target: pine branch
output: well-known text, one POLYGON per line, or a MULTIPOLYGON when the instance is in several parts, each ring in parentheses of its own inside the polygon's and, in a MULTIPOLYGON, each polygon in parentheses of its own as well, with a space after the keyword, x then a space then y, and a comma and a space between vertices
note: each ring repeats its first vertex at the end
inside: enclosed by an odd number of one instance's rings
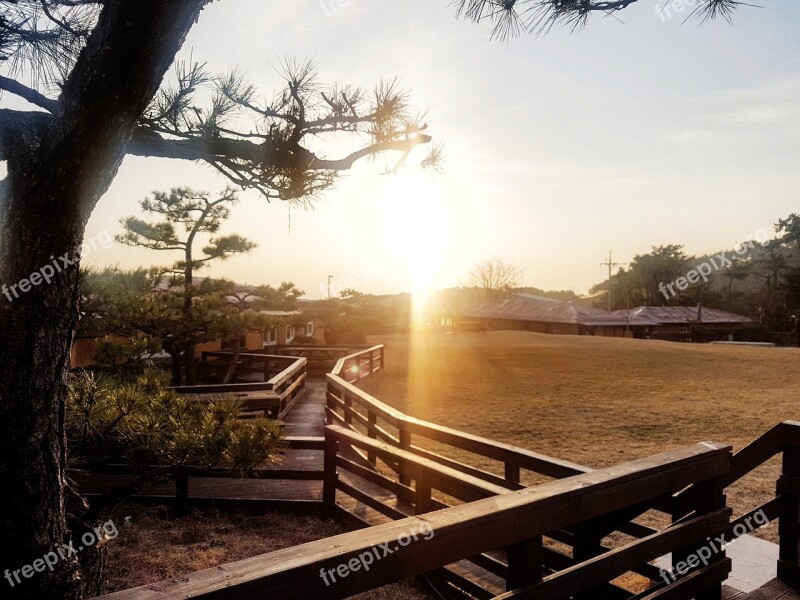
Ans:
POLYGON ((0 75, 0 90, 6 91, 21 98, 34 105, 49 111, 51 113, 55 113, 58 109, 59 104, 57 100, 50 99, 39 92, 20 83, 13 79, 0 75))

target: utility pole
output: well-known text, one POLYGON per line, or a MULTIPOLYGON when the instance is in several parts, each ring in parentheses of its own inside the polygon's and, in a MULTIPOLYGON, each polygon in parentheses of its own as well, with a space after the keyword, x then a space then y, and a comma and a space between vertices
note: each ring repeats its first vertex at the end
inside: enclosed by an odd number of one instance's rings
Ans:
POLYGON ((327 296, 329 300, 331 297, 331 280, 332 280, 334 276, 332 275, 328 275, 327 290, 327 296))
POLYGON ((601 263, 601 266, 607 266, 608 270, 608 294, 607 292, 608 309, 609 313, 613 309, 612 294, 612 271, 613 267, 618 266, 624 266, 626 263, 614 263, 612 259, 612 253, 613 252, 609 251, 609 255, 606 262, 601 263))

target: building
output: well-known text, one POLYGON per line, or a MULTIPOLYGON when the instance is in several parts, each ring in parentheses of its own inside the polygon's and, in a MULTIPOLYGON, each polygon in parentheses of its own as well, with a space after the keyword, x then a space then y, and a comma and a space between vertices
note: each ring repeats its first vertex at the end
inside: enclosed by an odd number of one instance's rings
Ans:
MULTIPOLYGON (((258 310, 259 314, 269 317, 274 324, 271 328, 254 329, 240 338, 240 350, 245 351, 261 350, 274 346, 297 344, 325 344, 325 330, 323 321, 312 317, 304 317, 302 308, 295 310, 258 310)), ((75 340, 71 348, 70 361, 71 368, 84 368, 96 364, 98 341, 125 341, 120 336, 112 335, 103 336, 87 334, 83 337, 75 340)), ((253 294, 255 286, 235 284, 234 293, 227 297, 229 301, 243 310, 255 310, 249 306, 257 299, 253 294)), ((203 352, 214 352, 233 348, 235 339, 217 340, 194 345, 195 356, 199 359, 203 352)), ((159 286, 162 291, 171 290, 178 294, 180 288, 172 285, 165 279, 159 286)), ((162 352, 154 357, 158 358, 170 357, 167 353, 162 352)), ((206 278, 195 278, 195 284, 199 286, 206 278)))
MULTIPOLYGON (((240 347, 242 351, 253 350, 260 350, 274 346, 290 345, 295 343, 325 345, 325 331, 323 321, 314 318, 304 319, 302 310, 287 311, 271 310, 263 310, 258 313, 273 318, 277 321, 274 327, 250 331, 240 339, 240 347)), ((204 351, 209 352, 225 350, 233 347, 233 340, 216 340, 195 346, 195 355, 199 358, 204 351)))
POLYGON ((564 301, 529 295, 516 295, 509 298, 488 298, 462 308, 460 318, 464 320, 482 321, 487 329, 504 330, 517 330, 556 334, 591 335, 613 337, 648 337, 659 324, 644 317, 615 314, 573 301, 564 301))
POLYGON ((612 314, 657 322, 658 326, 652 333, 652 338, 679 341, 704 341, 714 339, 724 339, 732 335, 735 331, 752 322, 750 318, 723 310, 705 307, 699 305, 694 307, 676 306, 655 307, 651 306, 644 306, 626 310, 616 311, 612 314))
POLYGON ((662 339, 676 341, 705 341, 729 339, 737 331, 751 322, 750 318, 722 310, 700 306, 690 307, 679 306, 657 307, 646 306, 610 312, 592 307, 573 300, 565 301, 530 295, 515 295, 508 298, 489 298, 463 307, 457 323, 468 323, 471 327, 461 329, 465 331, 484 329, 529 331, 542 333, 662 339))

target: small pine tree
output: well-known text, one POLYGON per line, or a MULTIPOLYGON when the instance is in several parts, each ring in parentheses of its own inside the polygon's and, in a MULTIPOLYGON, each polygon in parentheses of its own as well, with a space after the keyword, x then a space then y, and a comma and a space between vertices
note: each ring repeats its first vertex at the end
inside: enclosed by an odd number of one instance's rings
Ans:
POLYGON ((166 477, 176 482, 176 509, 182 512, 188 499, 188 478, 193 472, 214 467, 228 468, 232 475, 244 476, 252 469, 270 462, 281 452, 282 428, 277 421, 261 418, 243 420, 238 417, 243 401, 232 396, 223 396, 206 402, 177 394, 168 387, 168 375, 151 366, 135 379, 128 381, 80 370, 70 381, 66 420, 72 466, 89 466, 123 462, 137 475, 136 490, 148 482, 166 477))

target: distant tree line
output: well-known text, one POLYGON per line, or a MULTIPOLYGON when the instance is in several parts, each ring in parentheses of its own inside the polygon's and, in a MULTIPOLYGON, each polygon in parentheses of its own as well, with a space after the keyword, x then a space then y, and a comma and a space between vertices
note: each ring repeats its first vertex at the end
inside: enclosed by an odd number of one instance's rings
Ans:
MULTIPOLYGON (((800 313, 800 215, 793 213, 775 223, 775 232, 714 254, 699 256, 686 255, 683 244, 671 244, 652 247, 650 252, 634 256, 628 268, 621 268, 611 279, 615 310, 644 305, 657 306, 695 305, 701 303, 705 306, 723 309, 750 317, 758 324, 773 331, 790 331, 796 329, 796 318, 800 313), (687 276, 692 271, 706 273, 687 285, 673 286, 672 293, 664 293, 665 286, 687 276)), ((592 293, 608 290, 609 284, 607 280, 597 284, 591 289, 592 293)))

